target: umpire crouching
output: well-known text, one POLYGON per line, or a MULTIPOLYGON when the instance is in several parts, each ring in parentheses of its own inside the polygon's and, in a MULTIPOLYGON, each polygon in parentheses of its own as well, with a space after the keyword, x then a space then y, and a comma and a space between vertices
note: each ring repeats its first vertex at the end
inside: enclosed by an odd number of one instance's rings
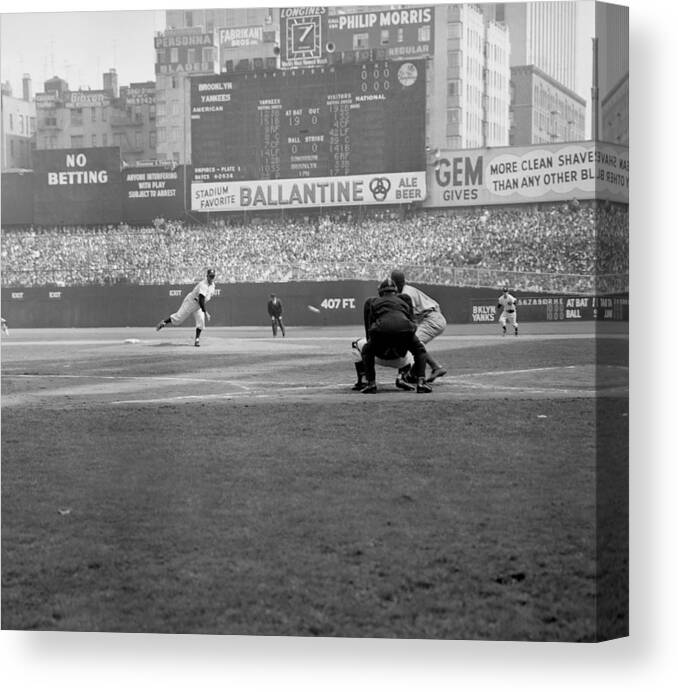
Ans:
POLYGON ((398 293, 397 286, 391 278, 387 278, 380 284, 377 297, 368 298, 364 305, 364 321, 367 341, 362 351, 367 384, 362 393, 376 393, 375 357, 386 359, 402 357, 410 350, 414 358, 414 373, 417 382, 416 391, 420 393, 432 393, 432 388, 425 381, 426 353, 425 347, 416 335, 417 326, 414 320, 412 300, 408 295, 398 293))

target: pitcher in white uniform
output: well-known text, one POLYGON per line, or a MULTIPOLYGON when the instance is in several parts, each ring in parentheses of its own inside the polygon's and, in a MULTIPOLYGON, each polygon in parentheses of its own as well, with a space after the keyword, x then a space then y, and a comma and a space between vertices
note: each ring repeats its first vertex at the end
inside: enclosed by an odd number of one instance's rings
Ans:
POLYGON ((213 297, 215 290, 215 272, 212 268, 207 270, 206 278, 197 283, 191 291, 187 294, 178 310, 167 318, 163 320, 156 325, 157 332, 169 324, 178 325, 184 321, 192 314, 194 318, 196 328, 194 346, 200 347, 200 334, 205 327, 205 323, 210 320, 210 314, 206 311, 205 304, 213 297))

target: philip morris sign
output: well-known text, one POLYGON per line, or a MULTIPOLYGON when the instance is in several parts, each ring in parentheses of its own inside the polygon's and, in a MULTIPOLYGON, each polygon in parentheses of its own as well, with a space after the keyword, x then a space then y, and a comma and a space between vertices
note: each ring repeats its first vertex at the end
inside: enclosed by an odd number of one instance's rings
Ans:
POLYGON ((423 201, 426 196, 425 172, 415 172, 303 179, 290 179, 209 183, 192 183, 191 188, 191 209, 198 212, 323 207, 409 203, 423 201))
POLYGON ((608 199, 612 201, 628 203, 630 174, 628 148, 618 145, 584 142, 472 150, 442 150, 432 163, 428 177, 429 195, 424 206, 433 207, 508 204, 577 199, 608 199))
POLYGON ((354 51, 364 49, 382 49, 387 57, 394 60, 421 57, 433 54, 434 47, 433 40, 433 7, 414 7, 394 10, 386 7, 363 12, 332 15, 328 17, 328 39, 334 50, 341 52, 354 51))

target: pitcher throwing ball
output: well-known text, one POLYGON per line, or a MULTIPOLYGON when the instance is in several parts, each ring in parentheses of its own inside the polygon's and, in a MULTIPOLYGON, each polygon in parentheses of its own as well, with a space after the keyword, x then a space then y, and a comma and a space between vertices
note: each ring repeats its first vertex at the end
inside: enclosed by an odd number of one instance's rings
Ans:
POLYGON ((196 284, 189 294, 187 294, 178 310, 167 318, 163 320, 156 325, 156 331, 159 331, 169 324, 178 325, 183 322, 192 314, 194 318, 196 328, 194 346, 199 348, 200 344, 200 336, 202 331, 205 327, 205 323, 210 320, 210 316, 205 307, 206 303, 211 299, 215 291, 215 271, 212 269, 208 269, 205 279, 196 284))

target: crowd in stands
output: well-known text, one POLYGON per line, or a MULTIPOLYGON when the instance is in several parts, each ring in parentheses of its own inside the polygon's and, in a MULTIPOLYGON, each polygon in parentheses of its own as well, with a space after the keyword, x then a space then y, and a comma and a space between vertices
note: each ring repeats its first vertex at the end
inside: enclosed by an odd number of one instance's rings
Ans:
POLYGON ((133 227, 125 224, 96 227, 58 227, 2 228, 2 285, 8 287, 95 285, 122 283, 143 284, 190 284, 203 275, 207 266, 216 268, 218 282, 282 282, 295 280, 380 279, 394 267, 406 268, 410 280, 425 283, 480 286, 510 285, 513 290, 558 291, 628 290, 628 206, 605 203, 571 203, 498 208, 442 211, 423 211, 404 215, 382 211, 355 217, 350 213, 322 217, 284 216, 244 220, 222 219, 205 224, 158 220, 153 226, 133 227))

